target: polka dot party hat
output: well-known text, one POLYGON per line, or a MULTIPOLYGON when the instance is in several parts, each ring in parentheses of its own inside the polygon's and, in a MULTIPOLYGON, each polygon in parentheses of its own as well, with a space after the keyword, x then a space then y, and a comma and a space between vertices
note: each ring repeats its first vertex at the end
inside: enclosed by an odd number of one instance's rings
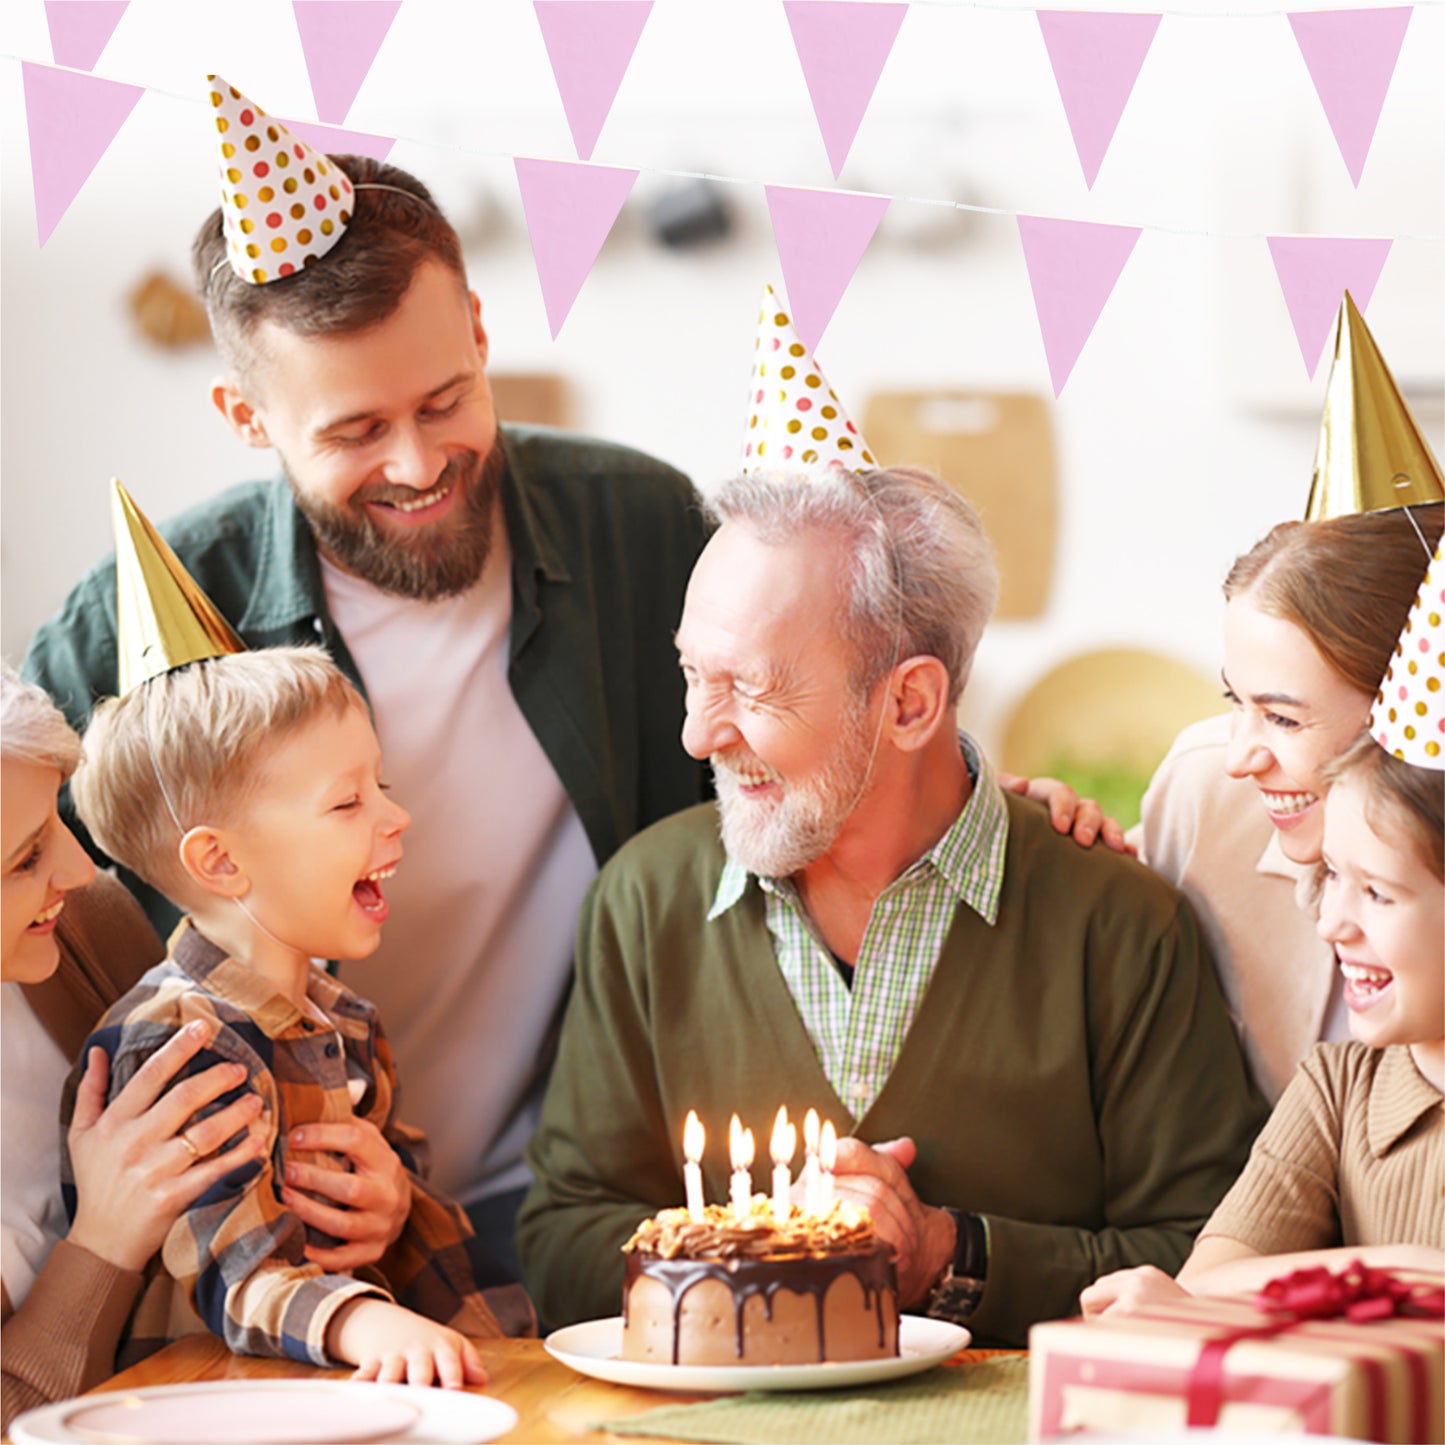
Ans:
POLYGON ((334 162, 321 156, 219 76, 208 76, 220 151, 223 220, 229 265, 242 280, 259 285, 289 276, 327 253, 343 235, 352 215, 352 184, 334 162))
POLYGON ((815 472, 836 464, 852 471, 872 469, 878 464, 812 356, 807 351, 771 286, 765 286, 748 394, 748 418, 744 436, 740 469, 743 474, 763 472, 815 472))
POLYGON ((1445 563, 1441 546, 1437 547, 1384 678, 1370 717, 1370 731, 1378 743, 1395 756, 1412 765, 1445 770, 1445 563))

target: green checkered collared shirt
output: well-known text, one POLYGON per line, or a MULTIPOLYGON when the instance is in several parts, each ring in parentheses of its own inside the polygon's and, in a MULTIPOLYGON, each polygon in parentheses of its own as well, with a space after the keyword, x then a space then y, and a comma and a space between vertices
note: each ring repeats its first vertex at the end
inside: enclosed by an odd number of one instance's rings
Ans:
MULTIPOLYGON (((1009 817, 993 773, 976 742, 961 731, 960 742, 974 787, 959 817, 934 846, 908 867, 876 900, 856 963, 852 990, 845 984, 812 924, 790 879, 757 878, 766 896, 766 917, 777 960, 830 1084, 851 1111, 854 1122, 862 1119, 888 1079, 935 967, 958 902, 963 901, 991 925, 995 922, 1003 880, 1009 817)), ((708 918, 720 917, 744 895, 750 875, 740 863, 727 859, 708 918)))

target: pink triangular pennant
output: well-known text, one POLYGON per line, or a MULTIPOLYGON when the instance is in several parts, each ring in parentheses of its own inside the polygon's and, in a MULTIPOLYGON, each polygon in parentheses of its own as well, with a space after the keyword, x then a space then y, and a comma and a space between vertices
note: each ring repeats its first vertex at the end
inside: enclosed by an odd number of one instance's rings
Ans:
POLYGON ((652 0, 534 0, 534 6, 578 156, 585 161, 590 157, 652 8, 652 0))
POLYGON ((1161 19, 1160 14, 1144 14, 1038 11, 1037 16, 1088 188, 1092 187, 1161 19))
POLYGON ((815 351, 841 297, 847 287, 890 202, 890 197, 838 192, 766 186, 766 194, 793 321, 801 339, 810 351, 815 351))
POLYGON ((1353 183, 1358 186, 1411 14, 1411 6, 1378 9, 1336 10, 1289 13, 1288 18, 1353 183))
POLYGON ((551 333, 555 340, 638 175, 637 171, 572 163, 516 158, 514 162, 551 333))
POLYGON ((840 173, 908 8, 907 3, 858 3, 854 0, 783 0, 785 10, 834 177, 840 173))
POLYGON ((1361 313, 1366 309, 1393 241, 1386 239, 1309 237, 1268 237, 1269 248, 1308 374, 1313 375, 1322 355, 1345 291, 1349 291, 1361 313))
POLYGON ((1140 228, 1019 215, 1017 221, 1056 398, 1060 394, 1140 235, 1140 228))
POLYGON ((23 81, 39 244, 43 246, 142 95, 143 89, 75 71, 57 69, 22 61, 23 81))
POLYGON ((337 124, 343 123, 400 7, 401 0, 293 0, 293 9, 318 116, 322 121, 337 124))
POLYGON ((45 10, 55 64, 88 72, 94 67, 129 4, 129 0, 62 0, 45 0, 45 10))
POLYGON ((321 154, 328 155, 347 153, 360 154, 379 161, 386 161, 395 144, 395 138, 302 120, 283 118, 283 124, 296 136, 321 154))

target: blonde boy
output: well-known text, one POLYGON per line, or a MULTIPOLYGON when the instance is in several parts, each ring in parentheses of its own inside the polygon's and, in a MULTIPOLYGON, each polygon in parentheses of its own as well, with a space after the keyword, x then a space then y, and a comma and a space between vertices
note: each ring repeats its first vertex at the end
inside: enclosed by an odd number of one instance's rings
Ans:
MULTIPOLYGON (((458 1207, 429 1190, 416 1163, 421 1136, 395 1119, 397 1085, 391 1054, 373 1010, 312 962, 364 958, 376 949, 388 910, 381 884, 398 866, 408 815, 385 795, 379 748, 362 698, 320 649, 293 647, 239 653, 181 667, 96 708, 85 737, 85 760, 72 785, 77 811, 102 849, 166 895, 188 915, 170 939, 169 956, 108 1012, 89 1041, 109 1054, 112 1095, 171 1036, 195 1018, 215 1023, 216 1037, 191 1068, 227 1060, 237 1067, 237 1089, 259 1093, 263 1108, 249 1129, 264 1138, 264 1151, 204 1194, 173 1226, 133 1320, 120 1362, 128 1363, 171 1339, 206 1327, 240 1353, 284 1356, 315 1364, 355 1363, 363 1377, 457 1386, 485 1379, 475 1350, 465 1337, 501 1333, 475 1286, 467 1251, 470 1230, 458 1207), (402 1232, 375 1267, 333 1274, 307 1259, 308 1232, 281 1195, 293 1128, 357 1116, 376 1124, 409 1171, 412 1205, 402 1232)), ((306 1162, 339 1167, 333 1155, 309 1155, 306 1162)))

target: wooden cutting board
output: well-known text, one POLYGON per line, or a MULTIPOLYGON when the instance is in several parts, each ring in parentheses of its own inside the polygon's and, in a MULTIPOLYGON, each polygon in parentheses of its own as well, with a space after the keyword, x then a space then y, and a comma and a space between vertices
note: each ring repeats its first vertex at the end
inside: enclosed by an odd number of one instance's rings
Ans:
POLYGON ((997 552, 1001 583, 997 618, 1023 621, 1041 616, 1047 605, 1056 556, 1059 515, 1056 468, 1049 403, 1040 395, 943 390, 875 393, 868 402, 861 430, 882 465, 916 465, 942 476, 978 509, 997 552))

